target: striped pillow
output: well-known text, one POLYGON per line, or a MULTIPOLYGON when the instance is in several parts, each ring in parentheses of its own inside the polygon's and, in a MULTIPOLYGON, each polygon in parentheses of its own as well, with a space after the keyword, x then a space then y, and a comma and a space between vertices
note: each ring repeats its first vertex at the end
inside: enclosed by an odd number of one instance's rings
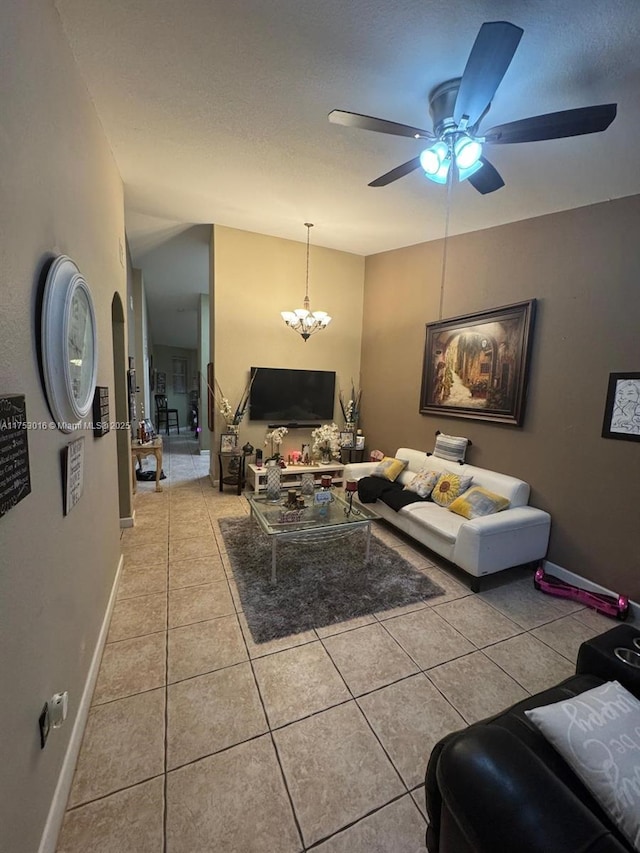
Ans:
POLYGON ((436 438, 435 446, 433 455, 446 460, 456 462, 464 462, 466 450, 469 441, 467 438, 448 435, 440 433, 436 438))

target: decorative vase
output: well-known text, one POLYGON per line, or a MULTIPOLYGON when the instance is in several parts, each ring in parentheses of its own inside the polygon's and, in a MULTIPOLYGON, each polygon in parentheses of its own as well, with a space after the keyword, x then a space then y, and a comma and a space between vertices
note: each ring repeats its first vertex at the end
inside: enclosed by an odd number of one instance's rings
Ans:
POLYGON ((355 433, 356 431, 356 423, 354 422, 346 422, 345 425, 345 431, 355 433))
POLYGON ((331 453, 330 449, 326 448, 322 448, 321 454, 322 464, 330 464, 332 460, 331 453))
POLYGON ((313 472, 307 472, 302 474, 301 479, 301 494, 306 497, 311 497, 314 495, 315 487, 315 480, 313 472))
POLYGON ((268 460, 266 467, 267 478, 266 483, 266 492, 267 502, 276 503, 280 501, 281 477, 281 468, 275 460, 268 460))

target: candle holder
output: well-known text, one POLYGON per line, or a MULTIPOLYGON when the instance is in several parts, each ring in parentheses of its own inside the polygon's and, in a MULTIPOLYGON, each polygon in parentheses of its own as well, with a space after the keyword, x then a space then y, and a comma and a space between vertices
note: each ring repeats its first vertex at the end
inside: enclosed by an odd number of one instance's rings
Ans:
POLYGON ((360 514, 359 510, 354 509, 352 505, 354 496, 357 491, 357 480, 347 480, 345 483, 345 489, 348 505, 344 511, 347 516, 354 514, 360 514))

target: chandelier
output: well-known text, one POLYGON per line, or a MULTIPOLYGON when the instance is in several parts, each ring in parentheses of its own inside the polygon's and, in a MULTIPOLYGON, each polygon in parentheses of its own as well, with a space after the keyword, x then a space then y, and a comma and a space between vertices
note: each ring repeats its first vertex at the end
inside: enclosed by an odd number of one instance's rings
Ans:
POLYGON ((303 302, 303 308, 299 308, 292 311, 282 311, 281 316, 289 328, 300 334, 305 343, 310 336, 323 329, 330 323, 332 318, 325 311, 311 311, 309 296, 309 262, 310 240, 310 230, 313 225, 312 223, 304 223, 307 230, 306 265, 306 283, 305 296, 303 302))

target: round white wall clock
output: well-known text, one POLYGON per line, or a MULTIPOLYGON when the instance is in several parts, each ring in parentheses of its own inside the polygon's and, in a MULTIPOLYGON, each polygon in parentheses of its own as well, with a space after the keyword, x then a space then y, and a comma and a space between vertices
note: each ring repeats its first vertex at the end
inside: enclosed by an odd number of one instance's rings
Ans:
POLYGON ((64 432, 72 432, 76 423, 87 415, 92 407, 97 375, 97 335, 95 314, 91 294, 84 278, 73 261, 68 256, 60 255, 52 263, 45 282, 42 310, 42 356, 45 385, 50 408, 59 428, 64 432))

